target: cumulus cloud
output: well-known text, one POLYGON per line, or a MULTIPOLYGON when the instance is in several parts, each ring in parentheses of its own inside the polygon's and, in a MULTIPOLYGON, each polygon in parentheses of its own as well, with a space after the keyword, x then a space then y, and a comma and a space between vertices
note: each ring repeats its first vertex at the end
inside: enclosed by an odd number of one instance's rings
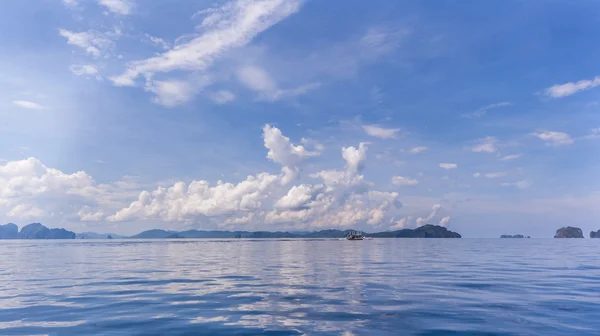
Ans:
POLYGON ((315 151, 308 151, 304 146, 300 145, 297 146, 293 145, 288 137, 284 136, 280 130, 267 124, 263 129, 264 146, 268 149, 267 158, 282 165, 282 170, 286 177, 281 181, 285 184, 295 178, 299 170, 299 163, 309 157, 319 156, 321 152, 315 151))
POLYGON ((123 74, 111 78, 115 85, 122 86, 134 86, 136 78, 142 75, 148 78, 157 73, 166 73, 174 71, 198 71, 205 70, 222 54, 235 48, 241 47, 247 44, 258 35, 275 24, 296 12, 300 8, 301 0, 286 1, 282 0, 267 0, 256 2, 245 0, 238 0, 225 3, 224 5, 203 11, 199 15, 205 16, 199 28, 203 31, 197 36, 186 42, 175 46, 164 53, 154 57, 133 62, 128 65, 128 69, 123 74))
POLYGON ((363 128, 366 133, 371 136, 383 139, 391 139, 396 138, 397 135, 400 130, 399 128, 384 128, 379 126, 373 125, 364 125, 363 128))
POLYGON ((392 182, 394 185, 403 186, 414 186, 418 184, 419 182, 418 180, 409 178, 408 177, 398 176, 393 176, 392 178, 392 182))
POLYGON ((544 94, 550 97, 555 98, 561 98, 569 96, 574 94, 580 91, 588 90, 596 87, 600 85, 600 75, 590 80, 581 80, 577 82, 569 82, 562 84, 557 84, 550 87, 544 90, 544 94))
POLYGON ((156 80, 147 82, 146 91, 153 92, 155 95, 153 101, 158 104, 167 107, 174 107, 187 102, 194 98, 197 92, 211 83, 211 80, 207 77, 188 79, 190 80, 174 80, 176 79, 162 81, 156 80))
POLYGON ((47 109, 47 107, 45 106, 34 102, 22 100, 16 100, 12 102, 15 105, 22 108, 29 109, 40 110, 47 109))
POLYGON ((488 105, 487 105, 473 112, 463 115, 463 117, 470 118, 474 118, 484 116, 489 110, 501 107, 511 106, 512 104, 509 102, 498 102, 500 103, 496 103, 488 105))
POLYGON ((398 193, 392 193, 370 190, 370 186, 359 173, 364 165, 367 148, 365 144, 361 144, 357 147, 351 146, 342 148, 342 156, 347 163, 344 171, 320 171, 309 176, 322 181, 314 184, 306 183, 285 187, 291 181, 287 176, 287 169, 294 170, 302 160, 319 154, 308 151, 302 146, 296 146, 276 128, 266 125, 262 131, 269 159, 282 165, 282 173, 278 175, 263 173, 252 176, 237 184, 218 182, 215 186, 206 181, 193 181, 189 184, 179 182, 168 188, 159 188, 153 191, 144 191, 139 195, 138 199, 108 218, 112 221, 118 221, 142 219, 158 219, 175 222, 207 221, 215 225, 260 224, 268 225, 277 224, 289 224, 310 228, 339 226, 348 227, 361 224, 378 225, 391 222, 393 210, 401 207, 398 193))
POLYGON ((134 7, 134 2, 131 0, 98 0, 98 3, 106 8, 111 12, 116 14, 125 15, 129 15, 134 7))
POLYGON ((417 146, 419 147, 415 147, 410 150, 410 153, 414 154, 422 152, 427 150, 429 148, 425 146, 417 146))
POLYGON ((439 166, 440 167, 444 169, 456 169, 458 165, 453 163, 440 163, 439 166))
POLYGON ((441 208, 441 205, 439 204, 434 204, 432 207, 432 209, 429 215, 425 217, 418 217, 416 221, 418 226, 421 226, 426 224, 434 218, 438 213, 441 208))
POLYGON ((488 137, 482 138, 477 140, 477 144, 472 147, 471 146, 471 151, 474 152, 478 152, 491 153, 496 152, 497 148, 496 145, 498 141, 495 137, 489 136, 488 137))
POLYGON ((366 143, 360 143, 358 148, 351 146, 342 148, 342 156, 346 163, 346 167, 349 172, 355 173, 359 173, 363 170, 364 166, 364 162, 366 161, 367 148, 366 143))
MULTIPOLYGON (((0 208, 9 218, 22 219, 30 219, 44 217, 60 216, 60 214, 69 212, 69 208, 73 211, 77 204, 88 202, 88 196, 98 195, 93 179, 89 175, 82 171, 71 174, 66 174, 59 170, 47 167, 34 157, 18 161, 9 161, 4 166, 0 165, 0 208)), ((93 204, 96 201, 90 200, 93 204)))
POLYGON ((540 132, 532 133, 532 135, 538 138, 543 141, 549 146, 560 146, 569 145, 573 143, 574 141, 568 134, 563 132, 549 131, 542 131, 540 132))
POLYGON ((446 216, 446 217, 441 218, 439 222, 439 224, 440 226, 445 227, 447 225, 451 218, 450 216, 446 216))

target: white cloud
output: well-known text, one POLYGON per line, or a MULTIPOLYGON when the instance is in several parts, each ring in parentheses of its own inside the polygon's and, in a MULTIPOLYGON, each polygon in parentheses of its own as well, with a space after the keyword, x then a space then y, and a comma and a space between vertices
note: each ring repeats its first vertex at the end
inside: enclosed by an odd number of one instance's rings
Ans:
POLYGON ((321 184, 313 186, 312 185, 303 184, 299 186, 294 186, 289 190, 287 194, 278 200, 273 206, 278 209, 291 210, 300 210, 307 207, 311 201, 315 200, 316 196, 322 192, 325 187, 321 184))
POLYGON ((507 172, 495 172, 491 173, 487 173, 484 175, 485 177, 490 179, 506 177, 508 175, 507 172))
POLYGON ((94 75, 98 73, 98 71, 96 67, 92 65, 71 65, 69 68, 71 72, 78 76, 85 75, 94 75))
POLYGON ((471 113, 469 113, 462 116, 464 117, 471 118, 480 117, 486 114, 489 110, 501 107, 511 106, 512 104, 509 102, 498 102, 500 103, 496 103, 488 105, 487 105, 471 113))
POLYGON ((509 182, 501 183, 501 186, 505 187, 509 187, 513 186, 518 188, 519 189, 526 189, 530 187, 531 186, 531 182, 524 180, 520 181, 514 182, 509 182))
POLYGON ((100 56, 103 50, 105 50, 113 45, 113 42, 108 39, 102 34, 91 30, 86 32, 80 32, 78 33, 63 29, 59 29, 59 34, 67 39, 67 43, 81 48, 85 50, 86 52, 95 56, 100 56))
POLYGON ((69 7, 76 7, 78 5, 79 1, 80 0, 62 0, 63 4, 69 7))
POLYGON ((409 152, 414 154, 422 152, 427 150, 429 148, 425 146, 417 146, 419 147, 415 147, 410 150, 411 151, 409 152))
POLYGON ((438 213, 441 208, 441 205, 439 204, 434 204, 430 213, 427 217, 418 217, 416 221, 418 226, 421 226, 426 224, 434 218, 438 213))
MULTIPOLYGON (((349 227, 356 225, 379 225, 392 222, 393 211, 401 206, 398 200, 398 193, 391 193, 369 190, 370 185, 358 174, 366 158, 366 145, 362 144, 357 148, 352 146, 342 148, 342 155, 346 163, 346 171, 323 171, 310 175, 314 178, 322 179, 324 183, 295 185, 286 190, 284 182, 287 178, 285 168, 280 176, 263 173, 252 176, 237 184, 219 182, 212 186, 206 181, 192 181, 189 185, 180 181, 169 188, 159 188, 152 192, 144 191, 139 195, 138 199, 107 219, 114 221, 145 219, 158 219, 171 222, 197 222, 201 220, 218 226, 239 225, 252 225, 292 224, 296 227, 313 228, 338 226, 349 227)), ((316 154, 309 152, 301 146, 295 146, 276 128, 266 125, 263 131, 265 146, 269 151, 267 157, 273 161, 280 163, 284 168, 297 166, 302 159, 316 154)))
POLYGON ((418 184, 419 182, 418 180, 409 178, 408 177, 398 176, 393 176, 392 178, 392 182, 394 185, 403 186, 414 186, 418 184))
POLYGON ((108 208, 121 205, 115 200, 123 195, 109 185, 97 185, 89 175, 82 171, 69 174, 56 169, 47 167, 35 158, 29 158, 25 160, 9 161, 4 165, 0 165, 0 213, 6 214, 3 218, 0 214, 0 220, 21 219, 28 219, 37 218, 47 220, 53 219, 60 221, 72 219, 76 217, 82 206, 88 206, 88 215, 97 214, 97 210, 91 213, 92 209, 102 205, 108 208))
POLYGON ((562 84, 557 84, 550 87, 544 90, 544 94, 550 97, 555 98, 560 98, 572 95, 580 91, 591 89, 600 85, 600 75, 590 80, 581 80, 577 82, 569 82, 562 84))
POLYGON ((439 166, 440 167, 444 169, 453 169, 457 168, 457 164, 451 163, 440 163, 439 166))
POLYGON ((98 0, 99 4, 107 8, 111 12, 116 14, 125 15, 129 15, 135 5, 132 0, 98 0))
POLYGON ((531 134, 537 137, 546 143, 546 145, 556 146, 569 145, 573 143, 574 141, 568 134, 563 132, 549 131, 542 131, 531 134))
POLYGON ((28 109, 32 109, 39 110, 47 109, 48 107, 42 105, 34 102, 21 100, 16 100, 12 102, 13 104, 22 108, 28 109))
POLYGON ((497 151, 497 149, 496 145, 498 141, 495 137, 490 136, 477 140, 478 143, 472 147, 471 146, 471 151, 473 152, 477 152, 492 153, 497 151))
POLYGON ((152 92, 156 95, 153 100, 157 104, 167 107, 174 107, 190 101, 196 94, 199 91, 211 83, 210 79, 207 77, 202 78, 197 78, 186 80, 174 80, 176 79, 160 81, 158 80, 147 82, 146 91, 152 92))
POLYGON ((171 45, 162 38, 153 36, 148 34, 146 34, 146 36, 151 43, 166 50, 170 49, 171 47, 171 45))
POLYGON ((258 2, 254 2, 247 0, 238 0, 224 4, 223 6, 206 10, 201 13, 206 15, 200 26, 203 33, 187 42, 178 45, 160 55, 130 63, 127 70, 123 74, 111 78, 117 86, 135 86, 135 79, 142 74, 149 78, 156 73, 165 73, 178 70, 191 71, 205 70, 212 64, 217 57, 230 50, 246 45, 255 37, 270 27, 294 13, 300 8, 301 0, 286 1, 282 0, 266 0, 258 2))
POLYGON ((500 160, 504 161, 517 159, 523 156, 521 155, 523 154, 513 154, 511 155, 507 155, 500 158, 500 160))
POLYGON ((76 214, 78 215, 80 220, 84 222, 90 221, 93 222, 100 221, 104 219, 104 212, 101 210, 95 212, 90 210, 90 206, 85 206, 76 214))
POLYGON ((407 217, 405 217, 395 222, 390 228, 390 230, 400 230, 405 228, 412 219, 411 215, 407 217))
POLYGON ((451 218, 450 216, 446 216, 446 217, 441 218, 439 222, 439 224, 440 226, 445 227, 447 225, 451 218))
POLYGON ((260 98, 265 100, 272 101, 303 95, 319 87, 320 83, 314 83, 303 85, 293 89, 280 89, 275 82, 264 69, 254 66, 243 66, 237 70, 237 79, 246 87, 260 94, 260 98))
POLYGON ((401 130, 397 128, 385 128, 374 125, 364 125, 363 128, 366 133, 371 136, 380 138, 385 139, 391 139, 396 138, 397 134, 401 130))
POLYGON ((236 96, 231 92, 226 90, 222 90, 215 92, 208 95, 210 99, 214 101, 217 104, 225 104, 234 100, 235 100, 236 96))
POLYGON ((477 172, 473 174, 473 177, 478 178, 482 175, 478 172, 477 172))
POLYGON ((595 128, 591 130, 589 134, 583 137, 583 139, 596 139, 600 138, 600 128, 595 128))
POLYGON ((280 130, 267 124, 263 129, 264 146, 268 149, 267 158, 282 165, 283 166, 282 170, 285 176, 282 182, 286 184, 296 177, 299 171, 299 164, 308 157, 312 157, 320 155, 320 152, 316 151, 312 152, 307 150, 304 146, 300 145, 296 146, 291 143, 290 139, 282 134, 280 130))
POLYGON ((360 143, 358 148, 351 146, 342 148, 342 156, 346 163, 346 168, 349 172, 356 173, 360 173, 364 168, 364 163, 366 160, 366 156, 367 150, 366 143, 360 143))

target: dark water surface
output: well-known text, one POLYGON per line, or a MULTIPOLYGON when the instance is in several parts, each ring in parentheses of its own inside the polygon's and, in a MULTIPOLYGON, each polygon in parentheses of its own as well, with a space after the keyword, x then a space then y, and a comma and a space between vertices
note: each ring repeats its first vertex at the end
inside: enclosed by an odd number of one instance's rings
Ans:
POLYGON ((261 334, 284 335, 600 335, 600 239, 379 239, 363 241, 314 240, 239 240, 220 240, 0 241, 0 335, 250 335, 261 334))

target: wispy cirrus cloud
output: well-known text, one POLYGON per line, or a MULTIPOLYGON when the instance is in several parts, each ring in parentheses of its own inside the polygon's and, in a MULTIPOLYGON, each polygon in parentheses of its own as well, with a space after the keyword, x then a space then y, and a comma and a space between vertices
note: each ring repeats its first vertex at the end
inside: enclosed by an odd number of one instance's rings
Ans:
POLYGON ((132 62, 128 66, 127 70, 121 75, 110 77, 114 84, 118 86, 134 86, 137 78, 141 75, 149 77, 157 73, 166 73, 177 70, 188 71, 195 71, 206 70, 219 56, 228 51, 246 45, 259 34, 299 10, 302 1, 296 0, 289 1, 277 0, 269 0, 258 2, 252 2, 245 0, 236 0, 220 6, 206 10, 200 14, 205 16, 200 26, 204 31, 187 42, 180 44, 157 56, 132 62))
POLYGON ((498 102, 500 103, 496 103, 490 104, 480 108, 475 111, 470 113, 465 114, 461 115, 466 118, 475 118, 484 116, 489 110, 498 108, 503 107, 511 106, 512 104, 509 102, 498 102))
POLYGON ((512 155, 507 155, 500 158, 501 161, 505 161, 517 159, 523 156, 521 155, 523 154, 510 154, 512 155))
POLYGON ((103 6, 111 12, 116 14, 125 15, 129 15, 134 8, 135 4, 133 0, 98 0, 98 3, 103 6))
POLYGON ((384 139, 391 139, 396 138, 401 129, 397 128, 386 128, 375 125, 363 125, 363 129, 368 135, 379 138, 384 139))
POLYGON ((471 151, 474 152, 493 153, 497 151, 497 146, 496 146, 498 142, 497 138, 496 138, 492 136, 489 136, 484 138, 480 139, 477 140, 477 144, 471 147, 471 151))
POLYGON ((419 146, 410 149, 410 153, 415 154, 423 152, 427 150, 429 148, 425 146, 419 146))
POLYGON ((596 77, 590 80, 586 79, 575 82, 569 82, 561 84, 557 84, 550 87, 544 90, 543 93, 547 96, 554 98, 561 98, 569 96, 581 91, 588 90, 600 86, 600 76, 596 76, 596 77))
POLYGON ((393 176, 392 179, 392 184, 399 186, 414 186, 420 183, 419 182, 418 180, 402 176, 393 176))
POLYGON ((14 100, 12 103, 17 106, 23 108, 28 109, 41 110, 48 109, 48 107, 34 102, 22 100, 14 100))
POLYGON ((96 31, 92 30, 81 32, 75 32, 64 29, 60 29, 59 32, 60 35, 67 39, 68 44, 76 46, 85 50, 85 52, 97 57, 101 55, 102 53, 113 45, 113 42, 106 37, 105 34, 100 33, 96 31))

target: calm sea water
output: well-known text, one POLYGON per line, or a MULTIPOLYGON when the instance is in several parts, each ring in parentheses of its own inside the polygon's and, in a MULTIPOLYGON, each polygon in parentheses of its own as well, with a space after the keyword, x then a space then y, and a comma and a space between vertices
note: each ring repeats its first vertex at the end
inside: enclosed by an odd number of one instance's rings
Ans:
POLYGON ((434 335, 457 334, 482 335, 600 335, 600 240, 508 239, 385 239, 361 241, 317 240, 238 240, 66 241, 0 241, 0 335, 48 334, 53 335, 255 335, 434 335))

